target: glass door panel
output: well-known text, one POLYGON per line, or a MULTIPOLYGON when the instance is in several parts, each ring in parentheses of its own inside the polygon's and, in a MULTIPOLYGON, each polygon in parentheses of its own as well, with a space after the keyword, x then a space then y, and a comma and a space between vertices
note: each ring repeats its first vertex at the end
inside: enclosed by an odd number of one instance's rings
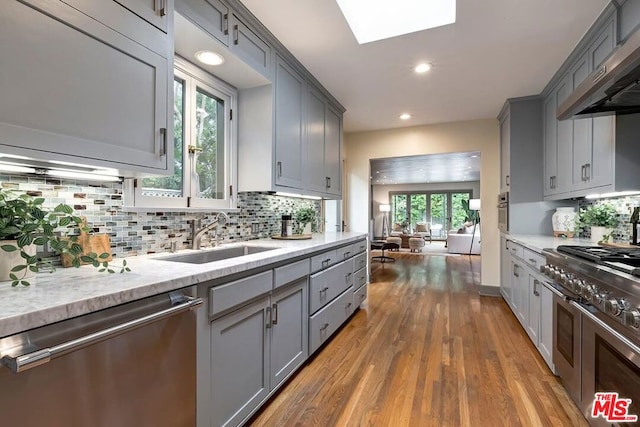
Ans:
POLYGON ((446 238, 446 235, 448 223, 448 193, 433 193, 429 195, 430 207, 430 215, 432 236, 435 238, 446 238))
POLYGON ((467 218, 472 219, 472 217, 468 216, 463 201, 469 202, 470 196, 468 192, 463 193, 451 193, 451 225, 448 229, 456 230, 462 227, 467 218))
POLYGON ((398 231, 394 229, 396 224, 403 223, 407 218, 407 194, 397 194, 392 196, 391 224, 391 231, 398 231))
POLYGON ((410 223, 412 228, 415 229, 416 223, 421 222, 427 222, 427 199, 426 194, 410 194, 410 223))

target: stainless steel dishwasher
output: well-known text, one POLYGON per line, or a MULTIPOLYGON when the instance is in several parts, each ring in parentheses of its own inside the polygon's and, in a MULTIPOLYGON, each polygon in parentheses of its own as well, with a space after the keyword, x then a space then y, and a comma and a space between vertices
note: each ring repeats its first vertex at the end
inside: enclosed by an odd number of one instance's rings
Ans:
POLYGON ((196 426, 196 317, 193 310, 202 304, 202 299, 189 296, 195 294, 193 287, 186 291, 167 293, 107 309, 0 339, 0 353, 3 367, 0 367, 0 425, 31 427, 33 426, 62 427, 108 426, 112 427, 165 426, 169 427, 196 426))

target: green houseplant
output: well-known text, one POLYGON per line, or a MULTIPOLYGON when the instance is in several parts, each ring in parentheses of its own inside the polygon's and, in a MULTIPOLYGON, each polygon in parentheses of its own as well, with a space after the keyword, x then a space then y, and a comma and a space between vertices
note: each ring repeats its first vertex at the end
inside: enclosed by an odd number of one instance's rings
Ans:
POLYGON ((297 209, 294 215, 294 218, 296 222, 296 225, 294 234, 302 234, 307 224, 311 224, 311 232, 317 231, 317 214, 315 209, 309 205, 305 207, 301 207, 297 209))
MULTIPOLYGON (((25 280, 45 267, 51 272, 55 270, 51 262, 41 261, 36 254, 36 246, 48 245, 59 254, 69 254, 72 258, 72 266, 79 267, 83 261, 92 265, 102 272, 115 272, 105 260, 110 255, 106 253, 98 254, 94 253, 84 254, 82 246, 77 242, 79 229, 88 230, 80 217, 73 215, 73 209, 65 204, 60 204, 52 209, 44 207, 44 199, 0 189, 0 255, 2 259, 0 263, 0 280, 10 280, 13 286, 21 285, 29 286, 30 282, 25 280)), ((130 271, 123 259, 121 272, 130 271)))
POLYGON ((595 242, 607 242, 614 228, 618 226, 619 220, 617 212, 614 206, 608 203, 596 204, 580 209, 576 223, 576 227, 582 229, 591 228, 591 240, 595 242))

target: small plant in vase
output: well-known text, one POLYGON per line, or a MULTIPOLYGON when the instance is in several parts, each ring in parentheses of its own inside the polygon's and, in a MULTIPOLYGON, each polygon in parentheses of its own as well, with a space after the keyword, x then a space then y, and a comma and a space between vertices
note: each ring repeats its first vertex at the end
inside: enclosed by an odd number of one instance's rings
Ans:
POLYGON ((576 228, 583 229, 590 228, 591 234, 591 240, 598 243, 603 242, 607 242, 613 230, 618 226, 619 222, 618 213, 613 205, 606 203, 600 203, 580 209, 576 223, 576 228))
POLYGON ((296 224, 294 234, 303 234, 305 229, 308 224, 311 224, 311 231, 313 232, 317 231, 317 215, 316 210, 312 207, 301 207, 295 212, 294 217, 296 224))
MULTIPOLYGON (((36 246, 48 245, 59 254, 66 254, 70 256, 74 267, 80 267, 82 262, 90 264, 99 269, 100 272, 115 272, 106 260, 110 255, 106 253, 98 254, 94 253, 84 254, 82 246, 78 242, 78 233, 81 229, 85 232, 89 230, 81 217, 73 215, 73 209, 65 204, 60 204, 52 209, 44 207, 44 199, 0 189, 0 281, 10 280, 13 286, 21 285, 29 286, 30 282, 25 280, 45 267, 52 273, 55 269, 51 262, 40 260, 36 254, 36 246), (55 230, 63 229, 66 233, 60 233, 55 230)), ((125 259, 119 272, 130 271, 125 259)))

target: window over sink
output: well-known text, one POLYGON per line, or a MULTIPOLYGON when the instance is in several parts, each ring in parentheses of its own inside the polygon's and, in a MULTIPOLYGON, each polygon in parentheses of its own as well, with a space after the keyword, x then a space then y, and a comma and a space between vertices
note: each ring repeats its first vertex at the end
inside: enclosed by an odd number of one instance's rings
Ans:
POLYGON ((232 119, 232 114, 237 98, 236 89, 184 60, 177 58, 175 63, 173 91, 174 159, 173 174, 168 176, 153 176, 127 180, 125 184, 125 194, 133 195, 133 202, 126 200, 127 204, 144 208, 201 208, 226 209, 235 207, 234 189, 236 185, 237 166, 236 131, 232 119))

